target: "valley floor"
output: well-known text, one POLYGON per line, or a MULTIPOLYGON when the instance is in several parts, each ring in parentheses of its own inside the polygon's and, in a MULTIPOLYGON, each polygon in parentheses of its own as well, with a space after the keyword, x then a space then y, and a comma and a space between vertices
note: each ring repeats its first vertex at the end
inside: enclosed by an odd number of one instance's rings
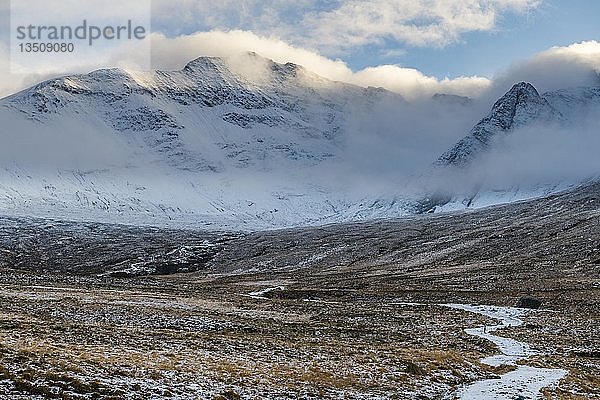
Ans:
POLYGON ((399 220, 249 234, 208 234, 108 226, 87 227, 80 224, 24 219, 3 219, 0 230, 0 398, 123 399, 297 399, 343 398, 356 399, 455 399, 475 382, 497 378, 516 369, 566 370, 567 375, 541 390, 541 397, 560 399, 600 399, 600 222, 600 188, 593 186, 539 200, 466 213, 428 216, 399 220), (498 325, 497 319, 447 304, 513 306, 523 294, 541 299, 543 310, 520 313, 521 325, 499 328, 493 334, 528 344, 531 353, 515 365, 490 366, 480 360, 500 353, 493 343, 464 329, 498 325))
MULTIPOLYGON (((414 291, 389 293, 363 290, 359 281, 354 289, 306 286, 289 276, 240 276, 232 277, 178 276, 124 280, 28 274, 4 270, 0 296, 0 396, 30 398, 31 394, 44 398, 199 398, 301 398, 406 399, 451 398, 461 386, 507 373, 515 366, 488 367, 478 360, 499 353, 493 343, 469 335, 462 329, 494 323, 493 319, 436 304, 427 305, 404 303, 404 299, 428 301, 427 291, 416 297, 414 291), (248 294, 270 287, 283 288, 256 295, 248 294)), ((567 308, 526 313, 523 326, 505 329, 497 333, 529 343, 538 354, 523 362, 530 367, 567 369, 569 375, 557 385, 542 390, 548 398, 600 398, 600 361, 598 349, 600 318, 596 310, 575 310, 567 308)), ((497 302, 498 293, 477 293, 480 302, 497 302)), ((600 294, 596 290, 585 293, 563 293, 564 300, 600 294)), ((515 299, 506 293, 505 303, 515 299)), ((455 302, 458 295, 448 294, 455 302)))

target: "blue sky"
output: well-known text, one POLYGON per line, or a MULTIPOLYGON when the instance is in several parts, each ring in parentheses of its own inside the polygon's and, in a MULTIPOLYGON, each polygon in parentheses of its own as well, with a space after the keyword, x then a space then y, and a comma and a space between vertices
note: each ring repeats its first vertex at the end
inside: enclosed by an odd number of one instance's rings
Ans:
MULTIPOLYGON (((438 78, 476 75, 489 77, 513 63, 555 46, 566 46, 573 43, 599 39, 600 2, 593 0, 463 0, 434 1, 340 0, 335 1, 307 0, 286 1, 282 0, 250 0, 238 1, 222 0, 217 7, 201 0, 194 1, 170 0, 171 8, 162 4, 155 13, 155 28, 169 36, 214 30, 243 29, 267 36, 280 38, 291 44, 313 50, 330 58, 343 60, 355 71, 371 66, 394 64, 418 69, 424 73, 438 78), (396 21, 407 24, 438 17, 435 13, 428 15, 427 7, 435 3, 458 4, 459 13, 466 10, 469 3, 494 10, 495 19, 492 26, 483 27, 482 22, 476 22, 460 31, 446 43, 439 43, 439 38, 415 45, 413 36, 394 33, 393 22, 373 33, 378 27, 372 26, 357 34, 366 43, 341 46, 360 24, 365 15, 340 12, 348 3, 354 7, 361 3, 365 5, 364 14, 381 9, 388 4, 401 4, 396 21), (401 17, 403 7, 407 9, 416 4, 421 4, 414 18, 404 21, 401 17), (165 13, 177 15, 174 19, 164 18, 165 13), (325 29, 329 25, 334 25, 330 30, 325 29), (511 6, 520 3, 526 6, 511 6), (340 30, 338 37, 334 29, 340 30)), ((459 14, 456 19, 460 22, 463 17, 459 14)), ((450 24, 457 21, 446 21, 450 24)))
MULTIPOLYGON (((502 17, 494 31, 490 32, 473 32, 465 34, 459 42, 443 48, 408 48, 403 55, 396 57, 382 57, 377 49, 367 50, 363 49, 345 59, 355 69, 361 69, 366 66, 387 63, 395 63, 405 66, 416 68, 429 75, 454 77, 464 75, 475 75, 491 77, 494 73, 504 70, 510 65, 554 46, 564 46, 583 41, 600 39, 600 1, 588 0, 557 0, 544 2, 539 8, 525 16, 510 14, 502 17)), ((401 44, 397 43, 398 48, 402 48, 401 44)))
MULTIPOLYGON (((577 64, 579 69, 600 71, 600 31, 599 27, 600 2, 591 0, 268 0, 128 0, 129 7, 134 1, 149 10, 152 1, 152 69, 179 69, 192 59, 202 56, 230 56, 251 50, 277 62, 297 63, 324 77, 364 86, 379 86, 410 97, 441 92, 477 97, 493 86, 507 70, 512 74, 509 80, 499 82, 503 89, 514 80, 538 80, 543 88, 551 88, 557 61, 561 66, 561 84, 574 85, 585 81, 568 78, 574 75, 569 65, 577 64), (548 58, 547 50, 553 47, 560 48, 548 58), (547 56, 541 61, 536 59, 541 53, 547 56), (532 60, 535 65, 521 68, 532 60)), ((0 97, 39 81, 45 77, 112 67, 134 70, 144 69, 145 52, 118 48, 113 57, 104 62, 82 66, 80 71, 61 69, 61 65, 35 65, 47 69, 36 75, 17 75, 8 73, 8 0, 0 0, 0 18, 5 29, 0 30, 0 97)), ((94 9, 89 2, 78 2, 87 14, 96 15, 106 7, 94 9)), ((61 13, 73 4, 62 0, 52 5, 54 13, 61 13)))

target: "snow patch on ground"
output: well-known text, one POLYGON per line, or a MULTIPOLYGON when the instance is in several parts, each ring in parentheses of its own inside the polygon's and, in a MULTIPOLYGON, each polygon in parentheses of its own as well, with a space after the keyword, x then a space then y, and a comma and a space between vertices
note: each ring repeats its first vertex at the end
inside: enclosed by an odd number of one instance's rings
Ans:
POLYGON ((458 398, 466 400, 481 400, 504 399, 509 400, 517 399, 524 400, 541 398, 540 390, 554 384, 567 375, 566 371, 559 369, 538 368, 527 366, 520 366, 517 370, 504 374, 498 379, 492 379, 480 381, 473 384, 460 391, 458 398))
POLYGON ((447 307, 458 309, 482 315, 499 320, 501 324, 468 329, 465 329, 466 333, 491 341, 497 346, 501 353, 500 355, 484 358, 481 362, 492 366, 509 365, 516 365, 517 369, 508 373, 501 375, 499 379, 491 379, 478 381, 459 390, 457 397, 464 400, 519 399, 523 400, 541 398, 540 390, 555 384, 567 375, 567 371, 560 369, 537 368, 524 365, 517 365, 517 361, 526 359, 530 356, 536 354, 527 343, 520 342, 515 340, 494 335, 493 333, 500 329, 512 326, 519 326, 523 324, 520 318, 529 310, 507 307, 483 306, 455 304, 448 304, 447 307))
POLYGON ((257 291, 249 293, 246 295, 249 297, 257 299, 268 299, 265 295, 271 292, 276 291, 281 291, 285 290, 285 286, 279 286, 275 287, 271 287, 257 291))

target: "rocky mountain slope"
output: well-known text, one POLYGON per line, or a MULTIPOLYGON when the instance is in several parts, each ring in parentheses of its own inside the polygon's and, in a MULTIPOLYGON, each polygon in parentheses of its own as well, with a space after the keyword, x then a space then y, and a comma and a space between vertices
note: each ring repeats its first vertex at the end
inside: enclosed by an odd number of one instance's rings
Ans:
POLYGON ((483 151, 489 148, 497 137, 528 126, 537 125, 542 127, 565 126, 572 126, 578 119, 583 118, 588 114, 591 108, 598 108, 600 104, 600 87, 587 87, 566 89, 540 94, 530 83, 522 82, 515 85, 501 98, 494 105, 490 113, 478 123, 474 127, 468 136, 459 141, 453 148, 442 154, 436 163, 440 165, 464 165, 469 163, 483 151))
POLYGON ((524 126, 534 123, 549 123, 554 120, 561 120, 561 115, 546 99, 539 95, 538 91, 529 83, 522 82, 515 85, 501 98, 494 104, 490 113, 474 126, 470 134, 457 143, 453 148, 443 154, 436 162, 441 165, 463 165, 468 163, 482 151, 488 148, 497 135, 504 134, 524 126))
POLYGON ((600 112, 600 87, 581 87, 548 92, 541 94, 529 83, 522 82, 515 85, 494 104, 489 114, 477 123, 469 134, 435 160, 436 172, 451 182, 437 194, 437 201, 429 205, 437 211, 484 206, 538 197, 596 180, 600 174, 600 164, 586 162, 595 158, 585 147, 593 148, 597 143, 597 117, 600 112), (461 186, 460 180, 468 182, 461 186))
MULTIPOLYGON (((400 96, 379 88, 364 88, 324 79, 297 65, 276 63, 249 52, 236 58, 197 58, 179 71, 130 72, 114 69, 52 79, 0 101, 0 116, 4 124, 0 154, 0 210, 5 214, 149 225, 164 225, 251 230, 390 217, 428 211, 486 205, 544 194, 563 188, 562 183, 495 193, 493 185, 483 191, 484 201, 467 201, 460 192, 435 197, 437 181, 464 180, 475 188, 480 183, 460 178, 446 179, 449 171, 475 169, 499 138, 531 126, 570 126, 589 115, 600 103, 600 87, 567 89, 540 95, 532 85, 520 82, 494 104, 492 111, 473 128, 470 134, 439 158, 433 171, 405 170, 402 159, 412 156, 411 143, 419 150, 427 147, 432 160, 440 144, 428 143, 422 132, 439 128, 418 123, 450 115, 449 121, 472 121, 475 108, 471 99, 440 94, 416 107, 400 96), (363 171, 362 163, 377 166, 363 171), (413 129, 413 136, 401 136, 413 129)), ((443 136, 447 132, 434 132, 432 137, 443 136)), ((456 124, 458 130, 468 125, 462 122, 456 124)))

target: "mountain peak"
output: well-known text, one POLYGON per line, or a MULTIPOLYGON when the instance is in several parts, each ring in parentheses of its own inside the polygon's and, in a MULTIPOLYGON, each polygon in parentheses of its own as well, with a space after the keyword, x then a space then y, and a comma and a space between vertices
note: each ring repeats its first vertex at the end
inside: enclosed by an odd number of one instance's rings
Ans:
POLYGON ((494 114, 501 120, 501 125, 506 129, 511 128, 515 117, 519 112, 519 110, 525 109, 531 106, 536 109, 543 105, 544 101, 538 92, 532 84, 525 82, 521 82, 512 86, 512 88, 493 105, 491 115, 494 114))
POLYGON ((202 56, 188 62, 182 71, 193 72, 204 71, 208 70, 212 70, 216 69, 223 64, 223 60, 221 58, 217 57, 202 56))
POLYGON ((510 89, 508 93, 515 93, 528 95, 539 96, 539 94, 537 90, 531 83, 522 81, 513 85, 511 89, 510 89))
POLYGON ((304 67, 290 62, 286 63, 279 63, 253 52, 245 52, 239 54, 226 57, 210 57, 206 56, 197 58, 191 61, 185 66, 183 71, 189 74, 205 77, 208 75, 230 76, 236 79, 242 78, 244 80, 255 84, 272 78, 276 81, 296 78, 305 71, 304 67))
POLYGON ((236 56, 231 56, 227 58, 227 62, 233 65, 243 63, 246 68, 252 63, 265 68, 278 75, 289 77, 295 76, 306 69, 302 66, 291 62, 277 62, 269 58, 263 56, 253 51, 249 51, 236 56))
POLYGON ((549 121, 558 114, 548 102, 542 97, 531 83, 525 82, 518 82, 493 105, 491 112, 474 127, 468 136, 461 140, 456 146, 445 153, 437 160, 437 165, 464 165, 468 163, 480 152, 488 148, 494 138, 501 134, 505 134, 519 127, 538 121, 545 122, 549 121))

